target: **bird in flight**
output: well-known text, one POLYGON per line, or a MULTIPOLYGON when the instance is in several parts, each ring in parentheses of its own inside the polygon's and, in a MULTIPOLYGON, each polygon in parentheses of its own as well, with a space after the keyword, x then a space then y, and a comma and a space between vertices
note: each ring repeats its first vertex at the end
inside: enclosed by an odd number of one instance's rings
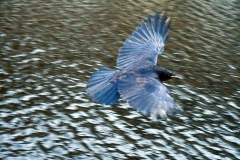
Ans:
POLYGON ((146 23, 142 20, 140 26, 126 39, 124 44, 119 51, 117 61, 116 70, 105 67, 101 67, 98 71, 94 72, 90 78, 87 85, 87 92, 88 94, 94 102, 107 105, 116 104, 120 98, 127 101, 129 105, 142 114, 155 120, 156 119, 161 118, 165 119, 168 115, 175 116, 181 109, 174 101, 170 94, 169 90, 162 83, 172 78, 178 78, 178 76, 169 70, 160 66, 156 66, 158 55, 163 53, 164 46, 168 38, 168 32, 170 25, 170 17, 169 19, 164 11, 161 15, 157 12, 153 18, 149 14, 146 23))

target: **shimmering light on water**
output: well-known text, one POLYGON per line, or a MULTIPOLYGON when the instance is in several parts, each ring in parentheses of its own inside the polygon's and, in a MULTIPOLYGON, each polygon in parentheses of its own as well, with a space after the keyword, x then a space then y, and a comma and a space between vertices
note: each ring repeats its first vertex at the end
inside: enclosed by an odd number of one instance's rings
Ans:
POLYGON ((239 1, 191 1, 187 2, 167 1, 93 1, 60 1, 52 0, 48 2, 17 0, 15 1, 0 1, 0 67, 0 159, 9 160, 14 159, 147 159, 240 159, 240 72, 240 47, 239 43, 240 35, 239 27, 240 7, 239 1), (113 106, 102 106, 91 102, 85 91, 87 82, 91 74, 101 66, 114 67, 116 63, 117 54, 124 41, 139 24, 140 20, 148 15, 165 10, 172 19, 170 37, 163 54, 159 58, 158 64, 168 68, 181 76, 183 80, 173 80, 166 83, 176 101, 185 111, 177 118, 169 117, 167 121, 152 122, 136 112, 123 101, 113 106))

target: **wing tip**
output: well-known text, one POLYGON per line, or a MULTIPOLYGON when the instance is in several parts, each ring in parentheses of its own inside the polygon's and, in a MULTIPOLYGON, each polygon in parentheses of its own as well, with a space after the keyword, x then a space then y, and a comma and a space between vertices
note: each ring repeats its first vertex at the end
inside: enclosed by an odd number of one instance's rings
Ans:
MULTIPOLYGON (((119 53, 117 61, 117 67, 123 69, 130 69, 134 67, 135 63, 131 63, 133 58, 138 57, 144 58, 145 57, 141 51, 141 55, 139 52, 144 48, 150 49, 150 53, 154 53, 151 60, 152 61, 145 61, 156 64, 156 59, 157 55, 161 54, 168 39, 168 31, 170 27, 171 22, 171 18, 169 17, 168 19, 166 12, 164 11, 162 12, 155 12, 155 17, 154 15, 153 19, 149 13, 145 22, 142 18, 139 26, 132 33, 125 41, 123 47, 121 47, 118 53, 119 53), (156 51, 157 54, 155 54, 156 51)), ((137 60, 136 63, 138 63, 137 60)))
MULTIPOLYGON (((149 110, 136 107, 133 107, 136 111, 146 117, 151 119, 153 121, 161 120, 165 120, 169 117, 167 116, 176 117, 177 117, 177 115, 182 113, 183 111, 183 109, 176 103, 175 102, 173 107, 167 107, 155 108, 157 109, 153 111, 149 111, 149 110)), ((128 102, 130 106, 132 106, 129 102, 130 101, 126 101, 128 102)), ((168 103, 167 101, 166 103, 168 103)))
POLYGON ((165 105, 169 102, 165 102, 162 107, 155 110, 155 111, 148 114, 150 118, 150 119, 155 120, 161 119, 165 120, 169 117, 167 116, 177 117, 177 114, 179 114, 183 111, 181 107, 176 103, 174 101, 174 104, 171 104, 174 106, 165 105))

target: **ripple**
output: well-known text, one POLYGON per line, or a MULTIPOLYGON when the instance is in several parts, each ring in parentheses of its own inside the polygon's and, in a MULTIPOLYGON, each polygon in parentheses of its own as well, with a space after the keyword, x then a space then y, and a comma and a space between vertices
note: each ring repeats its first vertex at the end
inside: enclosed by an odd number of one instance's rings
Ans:
POLYGON ((45 50, 41 49, 35 49, 31 52, 30 53, 30 54, 34 54, 46 52, 45 50))
POLYGON ((1 3, 0 12, 2 14, 0 40, 1 47, 0 82, 0 127, 1 150, 0 159, 6 160, 17 159, 143 159, 240 159, 239 118, 239 99, 240 87, 238 66, 239 60, 239 28, 238 24, 239 6, 237 1, 189 1, 185 3, 172 1, 153 2, 143 1, 104 1, 99 2, 79 1, 52 1, 48 3, 33 1, 27 3, 16 0, 14 4, 5 1, 1 3), (165 121, 153 122, 136 112, 124 100, 113 106, 103 106, 92 102, 86 93, 87 82, 91 74, 101 66, 115 67, 118 50, 125 40, 148 13, 153 15, 155 11, 160 11, 164 10, 172 17, 172 26, 169 40, 165 47, 164 55, 159 56, 159 64, 170 69, 183 77, 183 79, 168 81, 166 84, 175 100, 183 109, 183 113, 176 118, 170 117, 165 121))

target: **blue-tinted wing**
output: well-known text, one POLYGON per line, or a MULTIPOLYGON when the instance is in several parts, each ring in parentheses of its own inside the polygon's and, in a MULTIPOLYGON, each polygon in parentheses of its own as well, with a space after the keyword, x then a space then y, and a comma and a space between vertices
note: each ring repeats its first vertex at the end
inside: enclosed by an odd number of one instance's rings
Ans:
POLYGON ((141 26, 137 27, 137 29, 133 32, 131 36, 127 38, 122 48, 120 49, 117 61, 117 68, 125 69, 129 69, 138 68, 141 66, 146 65, 156 65, 157 61, 158 54, 161 54, 164 48, 164 44, 165 44, 168 38, 168 30, 170 26, 170 18, 167 18, 167 17, 164 11, 160 17, 159 13, 155 13, 154 19, 153 23, 150 14, 147 19, 147 25, 142 19, 141 24, 141 26))
POLYGON ((153 120, 159 118, 157 117, 166 118, 167 113, 173 116, 180 110, 179 106, 175 103, 168 90, 162 83, 155 78, 151 78, 137 74, 127 74, 126 76, 121 78, 119 81, 118 86, 118 90, 122 99, 127 100, 130 106, 137 110, 139 112, 146 116, 150 116, 153 120))

